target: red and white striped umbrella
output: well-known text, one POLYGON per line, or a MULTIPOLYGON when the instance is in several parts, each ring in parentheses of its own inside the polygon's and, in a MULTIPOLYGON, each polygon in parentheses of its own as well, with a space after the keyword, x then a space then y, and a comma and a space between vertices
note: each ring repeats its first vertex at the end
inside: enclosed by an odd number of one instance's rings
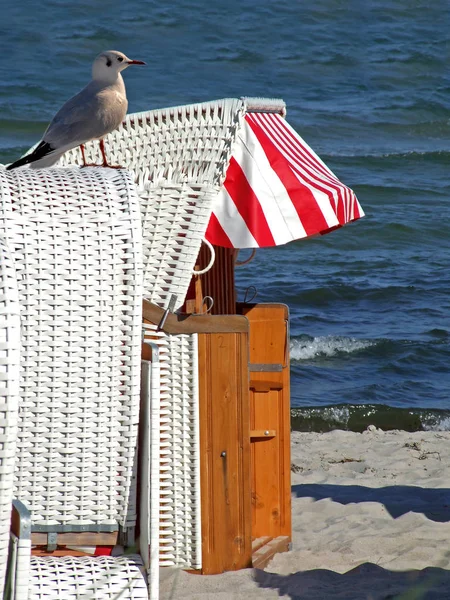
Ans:
POLYGON ((225 181, 213 210, 206 234, 207 240, 216 245, 235 248, 252 248, 279 245, 295 240, 325 233, 363 216, 363 211, 353 191, 342 183, 295 131, 279 114, 254 112, 246 114, 236 147, 228 169, 225 181))

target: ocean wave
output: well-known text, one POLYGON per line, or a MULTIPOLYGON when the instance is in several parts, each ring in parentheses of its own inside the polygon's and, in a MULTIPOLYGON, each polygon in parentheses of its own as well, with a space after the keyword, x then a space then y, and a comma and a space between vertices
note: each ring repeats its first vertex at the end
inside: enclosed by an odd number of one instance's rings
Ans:
POLYGON ((291 339, 290 350, 290 356, 292 361, 301 361, 310 360, 319 357, 330 357, 342 354, 349 354, 360 351, 375 345, 377 343, 372 340, 363 340, 349 337, 339 336, 320 336, 312 338, 308 336, 302 336, 298 338, 291 339))
POLYGON ((447 161, 450 157, 450 149, 444 149, 434 150, 415 150, 401 151, 383 152, 379 151, 367 152, 348 152, 344 150, 342 151, 321 153, 322 160, 326 163, 334 158, 338 158, 341 160, 352 160, 356 159, 369 160, 377 160, 384 161, 387 159, 407 159, 411 160, 412 159, 436 161, 447 161))
POLYGON ((381 404, 377 405, 372 404, 362 405, 343 404, 330 406, 295 408, 291 408, 291 429, 298 431, 304 431, 325 432, 338 429, 360 432, 366 430, 369 424, 386 431, 395 429, 409 431, 450 431, 450 410, 434 409, 419 409, 393 407, 381 404))

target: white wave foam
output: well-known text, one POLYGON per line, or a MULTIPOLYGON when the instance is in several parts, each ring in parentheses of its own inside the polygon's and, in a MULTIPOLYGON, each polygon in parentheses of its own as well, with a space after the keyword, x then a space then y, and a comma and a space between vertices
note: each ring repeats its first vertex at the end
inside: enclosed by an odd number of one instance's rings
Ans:
POLYGON ((331 357, 341 353, 351 353, 359 351, 374 345, 375 341, 357 339, 338 336, 319 336, 314 338, 304 339, 291 339, 290 352, 291 360, 310 360, 319 357, 331 357))
POLYGON ((291 410, 291 415, 295 417, 308 418, 321 418, 325 421, 338 425, 347 425, 350 417, 350 411, 348 407, 342 406, 327 406, 323 407, 315 407, 309 408, 293 407, 291 410))
POLYGON ((427 422, 423 423, 423 428, 427 431, 450 431, 450 417, 445 417, 441 419, 431 419, 427 422))

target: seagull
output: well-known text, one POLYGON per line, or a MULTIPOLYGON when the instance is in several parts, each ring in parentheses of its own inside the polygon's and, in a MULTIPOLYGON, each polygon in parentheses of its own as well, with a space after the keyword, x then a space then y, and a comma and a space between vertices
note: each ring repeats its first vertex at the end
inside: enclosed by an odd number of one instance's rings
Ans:
POLYGON ((93 166, 86 163, 84 147, 85 143, 95 139, 99 140, 104 167, 110 167, 106 158, 103 138, 109 133, 119 127, 127 112, 128 104, 125 87, 121 72, 131 65, 146 65, 143 61, 129 59, 125 54, 117 51, 107 51, 97 55, 92 68, 92 79, 89 84, 64 104, 54 117, 36 148, 32 152, 6 167, 9 170, 28 164, 35 169, 48 167, 56 163, 65 152, 79 146, 82 154, 83 166, 93 166))

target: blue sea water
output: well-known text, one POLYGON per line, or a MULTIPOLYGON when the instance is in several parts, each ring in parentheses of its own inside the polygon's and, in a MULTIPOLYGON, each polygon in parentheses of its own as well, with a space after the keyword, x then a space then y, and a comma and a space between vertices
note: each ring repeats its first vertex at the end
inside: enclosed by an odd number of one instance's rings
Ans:
POLYGON ((146 70, 130 69, 125 73, 130 112, 228 97, 251 96, 280 97, 287 101, 287 119, 347 186, 354 188, 367 217, 321 238, 258 251, 255 260, 238 271, 237 281, 241 300, 250 286, 256 287, 258 301, 281 301, 290 307, 293 426, 302 430, 341 427, 359 430, 371 422, 385 428, 450 429, 450 180, 450 90, 449 57, 450 4, 444 1, 428 3, 417 0, 375 0, 361 1, 319 0, 315 2, 251 0, 158 2, 139 0, 99 2, 58 0, 10 2, 3 2, 0 30, 0 162, 11 162, 38 140, 56 109, 88 81, 92 59, 103 49, 117 49, 148 63, 146 70))

